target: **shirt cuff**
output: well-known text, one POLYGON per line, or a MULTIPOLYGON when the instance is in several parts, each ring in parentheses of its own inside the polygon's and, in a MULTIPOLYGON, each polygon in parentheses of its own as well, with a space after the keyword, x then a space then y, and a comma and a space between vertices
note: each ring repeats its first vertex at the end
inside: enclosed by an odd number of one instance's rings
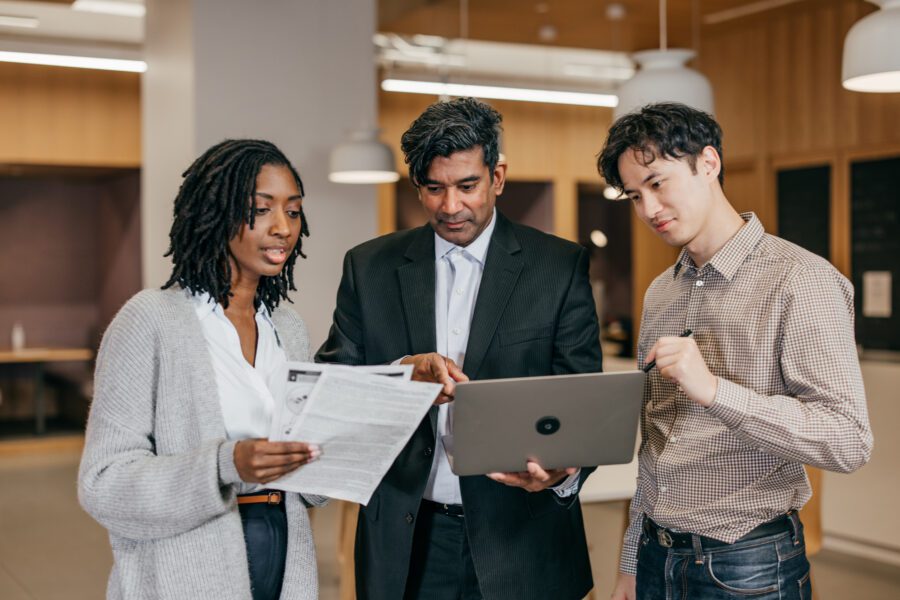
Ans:
POLYGON ((637 550, 639 541, 639 537, 636 539, 630 539, 627 533, 620 556, 619 571, 627 575, 636 575, 637 567, 637 550))
POLYGON ((570 497, 578 492, 581 468, 579 468, 576 472, 570 475, 560 483, 550 488, 561 498, 570 497))
POLYGON ((751 391, 729 380, 719 377, 718 379, 716 395, 711 406, 706 409, 707 413, 717 418, 731 430, 739 430, 750 411, 750 405, 751 391))
POLYGON ((242 481, 237 471, 234 461, 234 451, 237 440, 224 441, 219 447, 218 458, 219 478, 222 483, 227 485, 241 483, 242 481))

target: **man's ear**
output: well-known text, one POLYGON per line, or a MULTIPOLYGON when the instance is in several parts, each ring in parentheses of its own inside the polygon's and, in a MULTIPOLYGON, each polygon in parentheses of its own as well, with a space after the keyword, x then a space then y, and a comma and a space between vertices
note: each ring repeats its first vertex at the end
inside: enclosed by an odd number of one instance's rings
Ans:
POLYGON ((717 150, 711 146, 706 146, 702 150, 698 159, 698 168, 708 181, 717 180, 721 169, 721 158, 717 150))
POLYGON ((492 185, 497 196, 502 194, 505 184, 506 179, 507 164, 505 160, 499 160, 493 172, 493 180, 492 185))

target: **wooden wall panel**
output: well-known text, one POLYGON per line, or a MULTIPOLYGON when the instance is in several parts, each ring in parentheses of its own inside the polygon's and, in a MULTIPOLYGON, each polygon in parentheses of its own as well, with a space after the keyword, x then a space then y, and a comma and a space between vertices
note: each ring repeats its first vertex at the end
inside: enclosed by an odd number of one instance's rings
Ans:
POLYGON ((723 151, 727 175, 731 162, 737 160, 754 159, 762 150, 766 142, 765 136, 766 130, 765 92, 767 75, 764 65, 768 50, 765 43, 764 30, 759 24, 746 27, 722 27, 714 29, 703 39, 702 50, 696 65, 713 83, 715 107, 715 116, 724 129, 723 151), (719 82, 738 82, 742 85, 720 85, 719 82))
POLYGON ((706 26, 702 33, 702 53, 698 65, 714 86, 717 117, 725 132, 726 194, 739 209, 754 207, 767 229, 777 233, 777 214, 774 187, 775 169, 784 165, 833 164, 832 207, 832 262, 847 275, 849 268, 849 216, 845 155, 876 152, 889 154, 900 146, 900 94, 865 94, 845 91, 840 84, 843 40, 852 25, 875 8, 862 0, 817 0, 767 12, 755 18, 739 19, 726 25, 706 26))
POLYGON ((140 167, 140 78, 139 74, 4 63, 0 63, 0 142, 0 163, 81 166, 101 166, 140 167))

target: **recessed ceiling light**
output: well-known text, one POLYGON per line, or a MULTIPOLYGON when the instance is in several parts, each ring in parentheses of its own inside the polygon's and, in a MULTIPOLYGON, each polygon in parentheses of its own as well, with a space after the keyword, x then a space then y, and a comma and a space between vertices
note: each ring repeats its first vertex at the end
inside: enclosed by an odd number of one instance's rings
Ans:
POLYGON ((606 247, 608 243, 608 239, 606 235, 601 231, 596 229, 590 232, 590 238, 592 243, 599 248, 606 247))
POLYGON ((623 194, 613 186, 607 185, 603 191, 603 195, 605 199, 612 200, 616 200, 622 198, 623 194))

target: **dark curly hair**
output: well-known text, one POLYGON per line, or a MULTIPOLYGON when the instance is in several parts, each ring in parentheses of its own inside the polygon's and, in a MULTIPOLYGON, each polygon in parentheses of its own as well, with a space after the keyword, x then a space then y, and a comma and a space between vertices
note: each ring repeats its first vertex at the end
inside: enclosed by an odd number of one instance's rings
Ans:
MULTIPOLYGON (((623 184, 618 167, 619 157, 628 150, 635 150, 641 153, 645 166, 651 163, 658 157, 680 159, 685 158, 695 174, 696 160, 706 146, 712 146, 722 158, 722 129, 711 115, 680 103, 667 102, 651 104, 621 117, 613 123, 604 146, 598 157, 597 166, 599 172, 608 184, 622 192, 623 184)), ((718 175, 719 183, 724 186, 724 164, 718 175)))
MULTIPOLYGON (((255 208, 256 178, 264 165, 287 167, 293 175, 302 198, 304 190, 301 178, 284 154, 273 143, 262 140, 238 139, 224 141, 209 148, 183 173, 184 180, 175 199, 173 224, 169 234, 170 246, 165 256, 172 256, 173 270, 163 290, 177 284, 196 294, 206 292, 227 309, 231 292, 230 240, 235 237, 245 222, 252 230, 255 222, 255 208)), ((256 307, 263 303, 271 312, 287 296, 288 290, 296 290, 293 279, 293 268, 298 256, 306 257, 302 250, 302 237, 309 236, 308 222, 301 208, 301 232, 296 244, 279 275, 273 277, 261 276, 254 301, 256 307)))
POLYGON ((432 104, 415 120, 401 138, 401 148, 405 156, 405 161, 409 166, 409 177, 416 187, 426 180, 430 165, 435 157, 447 157, 455 152, 467 150, 477 146, 482 146, 484 164, 488 167, 491 179, 499 158, 499 140, 502 117, 497 111, 488 105, 473 98, 460 98, 432 104))

